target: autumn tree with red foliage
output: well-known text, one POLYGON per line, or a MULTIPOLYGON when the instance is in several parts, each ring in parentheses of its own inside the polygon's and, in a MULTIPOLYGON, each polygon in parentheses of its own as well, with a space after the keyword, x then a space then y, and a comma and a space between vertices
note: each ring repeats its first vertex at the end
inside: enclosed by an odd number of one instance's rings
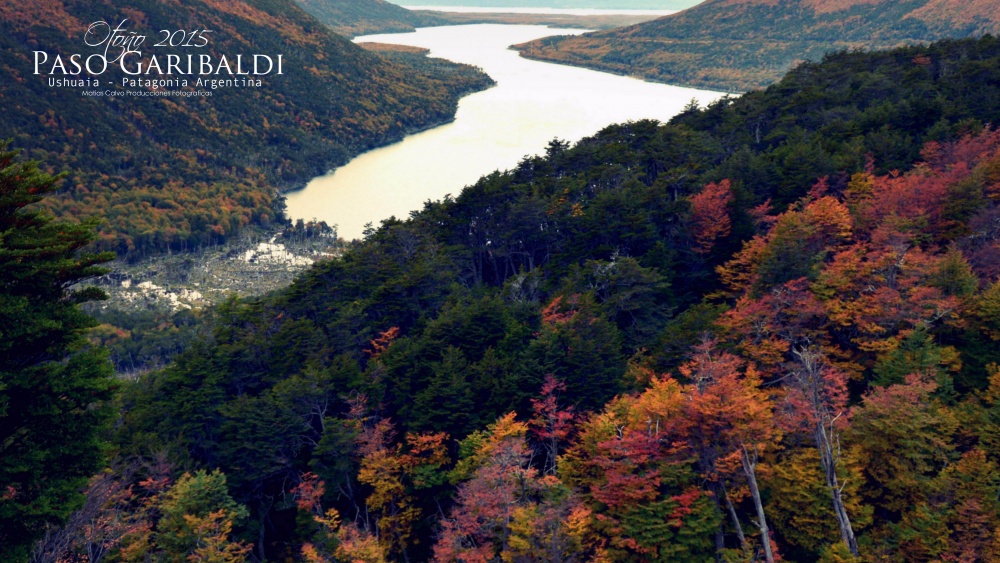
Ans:
POLYGON ((530 426, 531 433, 538 439, 545 449, 546 453, 545 474, 556 474, 559 444, 568 438, 572 430, 572 425, 574 418, 572 407, 560 408, 558 393, 565 390, 565 384, 549 373, 544 380, 541 391, 541 398, 531 398, 532 409, 534 414, 530 426))
POLYGON ((765 560, 771 563, 776 559, 766 518, 757 475, 762 454, 781 436, 773 420, 773 399, 761 387, 760 375, 753 366, 745 366, 743 361, 729 354, 716 352, 714 342, 706 341, 695 350, 696 358, 681 370, 696 383, 688 387, 689 399, 685 413, 693 439, 691 444, 704 460, 707 455, 720 477, 740 472, 748 487, 755 508, 765 560))
POLYGON ((695 252, 702 254, 709 253, 716 240, 729 236, 731 229, 731 222, 727 207, 732 201, 731 182, 727 179, 717 183, 710 183, 705 186, 702 191, 690 197, 692 230, 695 241, 695 252))

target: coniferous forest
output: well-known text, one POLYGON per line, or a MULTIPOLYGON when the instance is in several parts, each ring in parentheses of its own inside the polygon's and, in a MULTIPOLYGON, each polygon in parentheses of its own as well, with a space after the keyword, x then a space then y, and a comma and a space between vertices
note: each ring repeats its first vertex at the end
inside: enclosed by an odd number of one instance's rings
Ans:
POLYGON ((988 37, 871 53, 841 52, 798 67, 768 89, 686 110, 667 124, 644 121, 611 126, 573 145, 557 140, 513 169, 485 176, 454 199, 432 202, 408 218, 386 220, 338 258, 319 263, 288 288, 260 298, 231 300, 203 314, 204 334, 162 369, 128 380, 113 377, 106 351, 86 340, 90 321, 78 304, 102 297, 75 284, 96 274, 107 255, 83 253, 96 225, 56 222, 33 207, 58 181, 6 148, 0 158, 0 561, 508 561, 816 561, 971 562, 1000 560, 1000 132, 1000 40, 988 37))

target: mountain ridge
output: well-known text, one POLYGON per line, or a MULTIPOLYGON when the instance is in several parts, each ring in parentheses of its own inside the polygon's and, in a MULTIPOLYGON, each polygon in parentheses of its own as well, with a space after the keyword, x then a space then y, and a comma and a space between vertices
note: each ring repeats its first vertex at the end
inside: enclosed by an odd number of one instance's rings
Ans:
POLYGON ((366 34, 404 32, 412 31, 417 27, 444 25, 443 21, 429 14, 415 12, 384 0, 295 0, 299 6, 338 33, 350 37, 366 34))
POLYGON ((523 57, 582 66, 664 82, 731 91, 759 88, 774 82, 795 65, 805 60, 817 60, 832 51, 888 48, 949 38, 971 37, 1000 33, 1000 18, 985 0, 966 3, 957 8, 941 0, 709 0, 679 13, 636 25, 570 37, 544 38, 516 46, 523 57))

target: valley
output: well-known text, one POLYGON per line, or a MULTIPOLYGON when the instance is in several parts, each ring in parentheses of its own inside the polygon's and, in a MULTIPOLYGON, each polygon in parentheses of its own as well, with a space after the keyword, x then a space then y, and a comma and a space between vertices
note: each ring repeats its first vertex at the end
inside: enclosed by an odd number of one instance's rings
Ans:
POLYGON ((357 37, 359 45, 395 43, 404 48, 427 48, 431 57, 440 57, 482 69, 498 83, 493 88, 463 97, 453 122, 410 136, 398 143, 369 151, 329 174, 313 179, 304 189, 287 194, 287 213, 292 219, 321 220, 338 227, 339 234, 348 240, 363 237, 369 223, 376 227, 391 216, 406 218, 429 202, 459 196, 463 189, 485 174, 512 169, 521 161, 548 151, 555 139, 572 143, 607 126, 631 120, 654 119, 666 122, 693 102, 705 106, 719 98, 720 93, 643 82, 589 70, 525 60, 507 47, 532 37, 576 31, 534 26, 480 24, 426 28, 409 33, 357 37))
POLYGON ((425 563, 576 563, 967 563, 1000 560, 1000 124, 1000 56, 994 0, 624 0, 446 0, 419 13, 382 0, 0 0, 0 256, 0 560, 4 563, 425 563), (282 72, 252 74, 252 84, 201 91, 167 72, 134 77, 132 68, 177 70, 196 52, 213 70, 203 80, 235 80, 224 67, 272 56, 282 72), (112 62, 107 73, 69 71, 80 60, 112 62), (160 29, 160 48, 142 45, 160 29))

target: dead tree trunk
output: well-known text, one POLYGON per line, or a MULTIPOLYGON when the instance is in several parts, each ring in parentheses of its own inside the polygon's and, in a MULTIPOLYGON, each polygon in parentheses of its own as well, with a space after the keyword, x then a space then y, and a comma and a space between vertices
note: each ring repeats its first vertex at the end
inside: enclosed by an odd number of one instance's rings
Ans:
POLYGON ((827 488, 830 493, 835 516, 842 539, 854 557, 859 557, 858 545, 842 495, 843 486, 839 482, 837 471, 840 461, 840 444, 836 424, 841 413, 834 413, 828 397, 827 380, 824 376, 824 364, 821 355, 814 350, 802 349, 795 352, 801 367, 793 373, 795 384, 807 399, 807 407, 815 424, 814 439, 820 458, 821 467, 827 488))
POLYGON ((760 494, 756 477, 755 469, 757 461, 757 456, 756 447, 752 457, 745 445, 743 445, 741 458, 745 476, 747 478, 751 494, 756 510, 758 518, 758 524, 761 534, 761 540, 764 551, 765 559, 767 563, 774 563, 774 557, 769 535, 769 529, 767 524, 760 494))

